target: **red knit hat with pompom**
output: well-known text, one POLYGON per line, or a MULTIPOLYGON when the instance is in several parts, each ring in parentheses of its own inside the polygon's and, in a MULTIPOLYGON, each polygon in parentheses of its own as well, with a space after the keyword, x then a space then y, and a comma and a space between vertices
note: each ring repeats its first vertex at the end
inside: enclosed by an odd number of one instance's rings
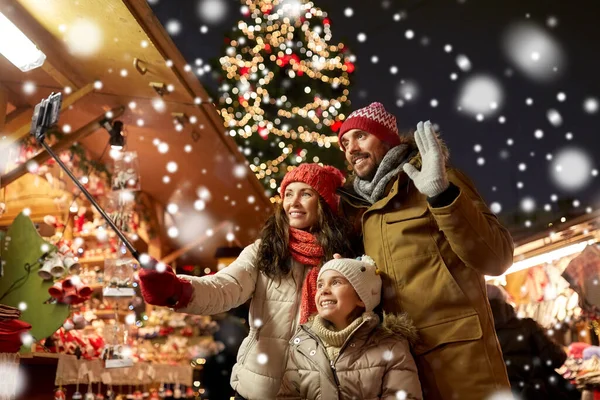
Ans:
POLYGON ((339 201, 339 197, 335 192, 343 183, 345 179, 343 173, 337 168, 330 166, 321 166, 315 163, 305 163, 287 173, 282 181, 280 188, 280 194, 283 196, 288 185, 293 182, 303 182, 310 186, 319 193, 335 214, 337 213, 339 201))

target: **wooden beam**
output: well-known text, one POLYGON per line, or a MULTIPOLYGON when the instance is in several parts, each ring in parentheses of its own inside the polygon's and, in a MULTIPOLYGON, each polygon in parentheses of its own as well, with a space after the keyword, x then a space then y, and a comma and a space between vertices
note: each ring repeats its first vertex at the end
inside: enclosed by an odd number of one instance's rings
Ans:
POLYGON ((1 133, 4 129, 5 125, 7 116, 8 96, 8 91, 4 88, 0 86, 0 131, 1 133))
MULTIPOLYGON (((6 130, 11 133, 2 142, 3 146, 8 145, 20 139, 29 133, 33 108, 30 108, 30 113, 22 113, 18 115, 7 124, 6 130)), ((76 91, 62 101, 61 111, 67 110, 72 105, 90 93, 94 91, 94 87, 93 83, 89 83, 76 91)))
POLYGON ((70 79, 50 62, 46 60, 41 68, 49 75, 58 83, 63 87, 69 87, 73 89, 77 87, 74 82, 70 79))
MULTIPOLYGON (((184 254, 201 244, 210 237, 206 234, 203 234, 196 239, 179 249, 162 258, 161 261, 166 264, 169 264, 184 254)), ((220 232, 222 230, 226 227, 231 225, 231 222, 227 221, 222 221, 214 230, 213 228, 214 233, 220 232)))
MULTIPOLYGON (((95 119, 73 133, 68 135, 65 139, 51 148, 57 153, 67 149, 74 143, 83 139, 91 134, 101 128, 100 122, 106 118, 105 113, 103 113, 95 119)), ((15 168, 9 172, 0 177, 0 187, 2 188, 14 181, 28 172, 27 167, 27 163, 31 161, 35 162, 39 165, 41 165, 51 158, 50 154, 45 151, 42 151, 31 159, 15 168)), ((113 118, 117 118, 121 116, 125 110, 125 106, 120 106, 110 110, 113 114, 113 118)))

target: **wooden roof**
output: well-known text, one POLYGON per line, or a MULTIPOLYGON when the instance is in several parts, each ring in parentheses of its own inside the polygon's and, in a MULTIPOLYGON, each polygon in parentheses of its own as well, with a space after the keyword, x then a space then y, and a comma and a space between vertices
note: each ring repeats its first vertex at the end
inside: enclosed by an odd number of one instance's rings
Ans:
MULTIPOLYGON (((195 254, 207 265, 214 265, 213 255, 216 248, 226 244, 224 234, 232 230, 240 244, 248 244, 255 236, 271 206, 261 186, 248 167, 241 167, 245 175, 239 178, 240 166, 245 166, 245 159, 232 139, 225 134, 222 121, 206 92, 144 0, 52 0, 0 0, 0 11, 21 29, 48 56, 42 68, 23 73, 0 55, 0 92, 6 100, 7 116, 3 127, 0 118, 1 145, 4 149, 28 133, 33 106, 53 91, 62 91, 65 96, 60 126, 70 125, 71 131, 62 145, 78 140, 96 157, 100 157, 110 136, 96 123, 111 109, 125 125, 128 151, 137 151, 140 161, 142 189, 163 206, 176 201, 180 210, 173 218, 181 233, 173 244, 173 248, 184 247, 224 220, 232 224, 221 224, 222 231, 207 239, 202 245, 204 251, 195 254), (79 47, 79 53, 69 46, 69 30, 83 23, 98 36, 91 44, 98 48, 88 54, 79 47), (204 211, 196 211, 193 207, 198 187, 207 187, 212 197, 204 211), (155 139, 169 144, 169 152, 161 154, 154 143, 155 139), (22 88, 27 81, 34 82, 36 89, 33 94, 26 94, 22 88), (171 161, 179 164, 176 173, 167 173, 166 164, 171 161), (150 84, 157 84, 169 89, 161 96, 150 84), (175 118, 184 125, 182 131, 175 130, 175 118), (170 183, 162 183, 165 175, 170 175, 170 183), (156 106, 156 102, 164 103, 164 110, 156 106), (191 145, 191 152, 184 151, 185 145, 191 145), (70 94, 65 94, 65 87, 70 87, 70 94)), ((23 174, 23 168, 4 172, 3 184, 23 174)), ((107 151, 102 159, 109 161, 107 151)), ((82 38, 83 44, 90 38, 82 38)))

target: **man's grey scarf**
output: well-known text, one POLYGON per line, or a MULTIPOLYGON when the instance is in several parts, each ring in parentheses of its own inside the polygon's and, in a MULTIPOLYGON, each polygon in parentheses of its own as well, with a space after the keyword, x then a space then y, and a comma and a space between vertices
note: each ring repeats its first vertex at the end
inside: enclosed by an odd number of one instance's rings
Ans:
POLYGON ((377 169, 375 176, 371 181, 364 180, 356 176, 353 184, 355 192, 368 201, 373 204, 383 198, 385 193, 385 189, 390 181, 396 177, 402 168, 405 162, 407 162, 410 154, 408 144, 400 144, 387 152, 377 169))

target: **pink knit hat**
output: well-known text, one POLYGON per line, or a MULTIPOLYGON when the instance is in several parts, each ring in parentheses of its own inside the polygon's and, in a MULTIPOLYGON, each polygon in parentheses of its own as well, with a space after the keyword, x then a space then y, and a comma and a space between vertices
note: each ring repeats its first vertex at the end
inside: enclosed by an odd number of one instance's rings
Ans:
POLYGON ((369 133, 375 136, 380 140, 389 144, 392 146, 396 146, 400 144, 400 139, 395 116, 386 111, 384 107, 381 103, 375 102, 368 106, 357 110, 351 113, 342 125, 338 134, 339 143, 343 151, 346 151, 341 142, 342 136, 347 132, 353 129, 359 129, 369 133))
POLYGON ((336 190, 344 183, 344 176, 341 171, 334 167, 330 166, 321 166, 315 163, 300 164, 302 165, 287 173, 282 181, 280 188, 282 198, 287 186, 293 182, 303 182, 310 186, 319 193, 335 214, 337 213, 339 200, 336 190))

